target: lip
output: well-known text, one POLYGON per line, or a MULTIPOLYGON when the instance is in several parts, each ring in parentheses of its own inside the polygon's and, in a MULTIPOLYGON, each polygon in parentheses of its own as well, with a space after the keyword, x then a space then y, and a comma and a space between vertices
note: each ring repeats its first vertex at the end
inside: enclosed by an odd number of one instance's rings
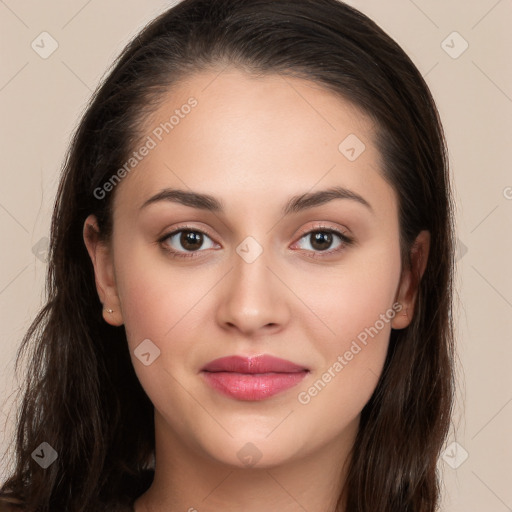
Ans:
POLYGON ((296 385, 309 373, 309 369, 281 358, 268 355, 261 355, 252 357, 236 356, 225 357, 213 360, 201 369, 201 373, 209 385, 216 390, 232 398, 249 401, 258 401, 271 397, 296 385))
POLYGON ((210 362, 202 368, 202 371, 217 372, 234 372, 247 374, 266 373, 274 372, 279 373, 289 373, 300 372, 308 369, 304 367, 287 360, 264 354, 262 355, 248 357, 235 355, 216 359, 210 362))

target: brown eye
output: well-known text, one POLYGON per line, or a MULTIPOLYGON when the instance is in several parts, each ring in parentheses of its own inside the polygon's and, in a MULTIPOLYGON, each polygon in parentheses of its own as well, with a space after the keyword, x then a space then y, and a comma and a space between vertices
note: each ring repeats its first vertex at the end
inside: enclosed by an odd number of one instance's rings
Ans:
POLYGON ((319 258, 341 252, 348 246, 354 243, 353 239, 337 230, 336 229, 319 227, 319 228, 304 233, 298 242, 299 248, 303 249, 311 253, 309 256, 313 258, 319 258), (309 243, 307 243, 300 247, 302 239, 309 243), (331 248, 336 241, 336 238, 339 240, 335 247, 331 248))
POLYGON ((311 231, 302 236, 300 240, 305 240, 309 243, 309 247, 301 247, 307 250, 320 251, 325 251, 330 249, 334 242, 336 237, 342 242, 338 242, 338 247, 348 240, 345 236, 338 232, 333 230, 317 229, 318 230, 311 231))
POLYGON ((203 252, 199 250, 213 248, 214 244, 210 237, 201 230, 189 228, 181 228, 163 236, 159 241, 166 251, 167 251, 177 258, 184 257, 195 257, 194 253, 203 252), (208 239, 210 242, 210 246, 204 247, 208 239))
POLYGON ((197 231, 182 231, 180 236, 179 241, 182 247, 187 250, 196 250, 202 246, 203 240, 203 234, 197 231))
POLYGON ((314 249, 321 251, 328 249, 331 245, 333 241, 333 237, 332 233, 323 231, 321 232, 310 233, 309 235, 312 242, 311 244, 314 249))

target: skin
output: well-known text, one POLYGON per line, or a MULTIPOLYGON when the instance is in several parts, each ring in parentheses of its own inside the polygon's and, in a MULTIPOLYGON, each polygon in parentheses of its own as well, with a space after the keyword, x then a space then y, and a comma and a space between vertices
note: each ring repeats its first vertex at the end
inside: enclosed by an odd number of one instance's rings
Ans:
MULTIPOLYGON (((274 510, 322 512, 332 510, 345 476, 344 468, 359 425, 360 412, 373 393, 384 364, 391 329, 405 329, 413 315, 418 282, 400 262, 397 199, 393 188, 382 178, 380 156, 374 144, 374 124, 358 109, 316 84, 301 79, 274 75, 259 77, 232 68, 198 73, 172 90, 144 126, 145 135, 193 96, 199 104, 125 177, 115 190, 113 235, 109 243, 100 242, 95 216, 90 216, 84 224, 84 239, 95 269, 98 294, 105 307, 104 320, 114 325, 125 325, 134 368, 141 383, 155 407, 156 462, 155 479, 150 489, 135 502, 135 512, 266 510, 271 502, 274 510), (262 401, 241 401, 221 395, 206 384, 199 372, 212 359, 235 354, 247 356, 266 353, 309 367, 310 372, 298 386, 262 401), (403 306, 368 342, 307 404, 299 403, 298 393, 309 389, 347 351, 360 332, 371 326, 397 302, 403 306), (354 200, 340 199, 283 217, 281 209, 289 197, 341 185, 363 196, 374 211, 354 200), (140 209, 146 200, 169 186, 209 194, 223 201, 225 212, 214 213, 163 200, 140 209), (180 244, 180 234, 160 243, 159 238, 184 224, 207 233, 194 252, 180 244), (318 246, 308 231, 322 231, 319 225, 350 235, 355 243, 346 246, 335 234, 330 245, 318 246), (350 134, 355 134, 367 147, 355 161, 349 161, 337 147, 350 134), (147 367, 132 353, 144 339, 149 339, 161 350, 160 357, 147 367), (254 238, 264 251, 250 264, 235 251, 248 235, 254 238), (250 441, 261 457, 254 466, 249 466, 236 455, 250 441), (172 259, 164 246, 196 256, 188 259, 172 259), (329 251, 342 247, 338 253, 323 255, 320 246, 329 251)), ((429 248, 429 232, 419 234, 412 256, 413 270, 423 275, 429 248)))

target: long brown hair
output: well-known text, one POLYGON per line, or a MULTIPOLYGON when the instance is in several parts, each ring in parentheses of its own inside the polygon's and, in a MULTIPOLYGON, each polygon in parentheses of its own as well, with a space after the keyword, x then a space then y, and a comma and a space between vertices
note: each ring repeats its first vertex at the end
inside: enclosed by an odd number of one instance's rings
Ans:
POLYGON ((113 327, 103 321, 92 268, 82 237, 83 222, 89 214, 96 214, 102 235, 108 239, 112 226, 112 192, 99 199, 97 192, 126 161, 141 133, 143 122, 174 83, 198 71, 226 65, 258 73, 279 73, 314 81, 356 105, 374 120, 378 129, 378 146, 383 162, 383 175, 396 192, 399 202, 400 241, 402 264, 408 266, 411 244, 422 229, 431 232, 431 243, 427 267, 420 283, 414 317, 408 328, 391 331, 387 361, 374 393, 363 410, 345 487, 349 512, 434 512, 439 504, 439 477, 435 467, 449 427, 454 390, 452 305, 453 245, 453 209, 444 136, 436 106, 420 73, 401 48, 365 15, 337 0, 185 0, 153 20, 127 46, 93 96, 73 138, 64 165, 52 220, 46 303, 25 336, 17 354, 16 367, 30 346, 29 363, 17 422, 14 471, 0 492, 0 501, 22 503, 25 511, 52 512, 112 511, 122 504, 131 504, 151 483, 150 467, 154 449, 153 406, 138 381, 131 362, 124 327, 113 327), (58 459, 44 471, 30 455, 45 441, 58 453, 58 459))

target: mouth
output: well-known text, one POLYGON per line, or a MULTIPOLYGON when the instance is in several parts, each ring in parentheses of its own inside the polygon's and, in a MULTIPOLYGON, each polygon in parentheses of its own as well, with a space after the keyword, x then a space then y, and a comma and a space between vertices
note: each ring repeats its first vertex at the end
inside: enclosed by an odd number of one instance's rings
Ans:
POLYGON ((286 360, 267 355, 253 357, 233 356, 221 358, 210 362, 201 369, 201 373, 208 384, 218 392, 235 399, 247 401, 257 401, 266 399, 293 387, 303 380, 310 371, 309 369, 286 360))

